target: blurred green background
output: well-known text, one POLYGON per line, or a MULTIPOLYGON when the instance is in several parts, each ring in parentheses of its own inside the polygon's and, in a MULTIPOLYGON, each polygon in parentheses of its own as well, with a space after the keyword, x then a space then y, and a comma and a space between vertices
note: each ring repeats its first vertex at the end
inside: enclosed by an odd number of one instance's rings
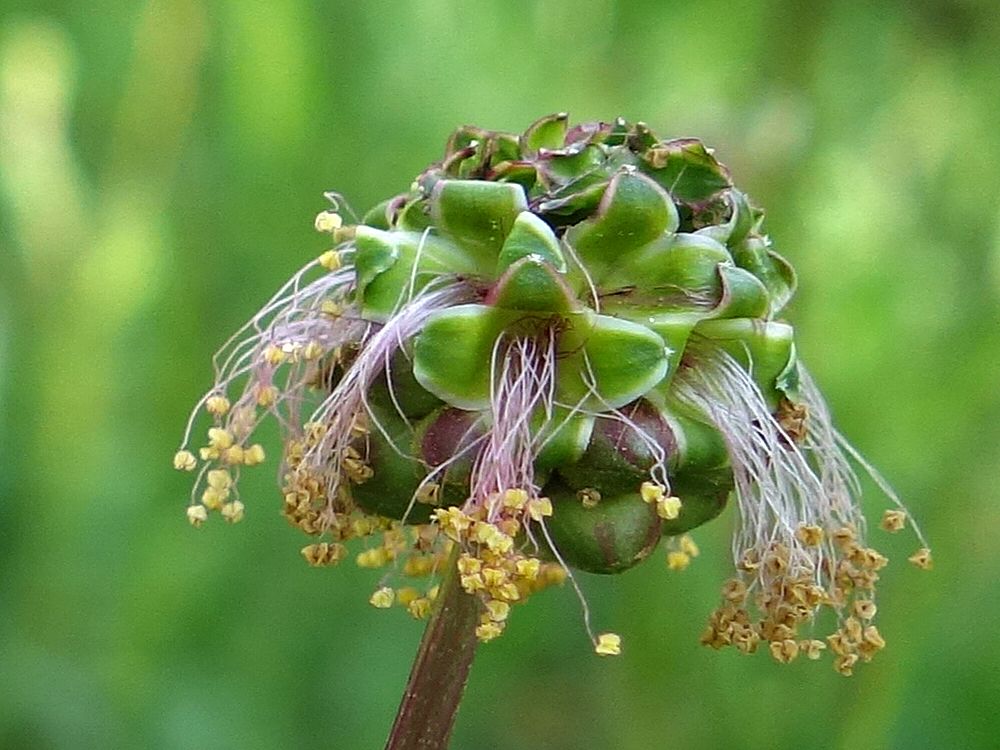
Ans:
MULTIPOLYGON (((843 431, 891 478, 935 545, 936 570, 925 575, 902 562, 917 544, 911 537, 872 535, 893 561, 882 577, 880 626, 890 645, 881 657, 846 680, 825 662, 788 665, 704 649, 696 642, 726 574, 732 511, 696 535, 703 554, 684 574, 668 573, 661 554, 623 577, 584 580, 597 627, 622 633, 626 652, 617 661, 592 655, 571 590, 550 591, 516 613, 505 636, 481 649, 455 733, 454 748, 983 748, 1000 746, 997 570, 1000 563, 1000 400, 997 396, 1000 290, 1000 16, 991 0, 885 2, 634 2, 551 0, 348 2, 193 0, 95 3, 5 0, 0 16, 0 742, 2 748, 381 748, 422 629, 401 612, 378 613, 365 603, 376 575, 354 568, 309 570, 298 555, 305 539, 279 516, 279 497, 266 471, 247 476, 245 523, 192 530, 183 518, 189 481, 169 466, 190 404, 210 385, 209 354, 295 269, 327 247, 311 226, 326 189, 339 189, 360 209, 405 188, 460 123, 520 130, 539 115, 567 109, 576 121, 621 116, 648 121, 663 136, 699 135, 715 147, 743 187, 768 209, 770 234, 801 274, 800 294, 790 310, 804 358, 825 390, 843 431)), ((883 501, 870 494, 867 509, 877 517, 883 501)))

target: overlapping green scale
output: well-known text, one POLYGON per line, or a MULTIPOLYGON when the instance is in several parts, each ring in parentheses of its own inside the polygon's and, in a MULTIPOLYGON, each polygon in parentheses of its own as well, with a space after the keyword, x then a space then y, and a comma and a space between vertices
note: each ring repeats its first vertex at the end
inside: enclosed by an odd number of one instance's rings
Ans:
MULTIPOLYGON (((441 402, 489 424, 491 357, 498 339, 547 329, 558 332, 556 399, 567 416, 573 406, 589 411, 554 422, 534 414, 533 425, 545 444, 536 468, 549 481, 558 519, 561 507, 574 502, 584 477, 591 477, 593 489, 617 500, 584 511, 574 506, 554 528, 580 528, 591 515, 598 526, 611 518, 647 518, 645 512, 628 513, 646 465, 623 465, 623 448, 601 444, 603 413, 636 407, 655 413, 674 485, 681 491, 688 522, 655 522, 663 533, 676 533, 718 514, 731 486, 721 439, 697 414, 679 414, 671 398, 671 387, 692 337, 718 344, 749 371, 773 407, 797 385, 793 329, 776 318, 795 290, 795 273, 762 232, 763 215, 730 181, 729 173, 699 140, 661 140, 642 123, 591 123, 571 127, 565 114, 541 118, 520 135, 464 127, 449 139, 445 158, 415 179, 411 191, 375 207, 356 230, 354 244, 358 303, 364 318, 385 323, 426 284, 450 278, 465 280, 476 299, 435 313, 407 346, 413 355, 403 362, 409 390, 424 389, 427 403, 441 402)), ((648 527, 621 542, 621 549, 644 550, 648 527)), ((617 558, 607 565, 584 563, 580 566, 608 573, 623 566, 617 558)), ((401 428, 393 434, 420 452, 419 440, 401 428)))

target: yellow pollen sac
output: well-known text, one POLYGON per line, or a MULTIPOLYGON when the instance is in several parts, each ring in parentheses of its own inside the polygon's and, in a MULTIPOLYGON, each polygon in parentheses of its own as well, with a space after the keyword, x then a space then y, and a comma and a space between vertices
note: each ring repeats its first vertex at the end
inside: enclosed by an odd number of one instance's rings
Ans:
POLYGON ((640 494, 645 503, 651 504, 657 503, 665 497, 665 487, 647 481, 642 483, 640 487, 640 494))
POLYGON ((399 605, 405 608, 409 606, 412 602, 420 597, 420 592, 415 587, 401 587, 396 592, 396 600, 399 605))
POLYGON ((421 486, 415 494, 415 499, 417 503, 435 506, 439 504, 440 485, 436 483, 428 483, 421 486))
POLYGON ((679 545, 681 551, 687 554, 691 557, 696 557, 701 553, 699 548, 691 536, 685 534, 680 538, 679 545))
POLYGON ((774 641, 770 643, 770 650, 773 658, 782 663, 789 663, 795 659, 799 653, 799 645, 795 640, 789 639, 785 639, 780 641, 774 641))
POLYGON ((421 577, 430 575, 433 571, 435 566, 435 560, 433 556, 411 556, 406 559, 403 568, 403 574, 410 577, 421 577))
POLYGON ((800 641, 799 647, 800 651, 810 660, 816 660, 820 659, 822 655, 822 651, 826 649, 826 645, 823 641, 814 639, 800 641))
POLYGON ((823 529, 817 525, 809 524, 802 524, 796 530, 796 536, 800 542, 806 546, 811 547, 817 547, 821 545, 824 537, 823 529))
POLYGON ((457 561, 457 567, 460 573, 464 575, 469 575, 477 573, 481 570, 481 561, 467 554, 462 554, 457 561))
POLYGON ((685 570, 689 565, 691 561, 690 557, 687 553, 680 551, 670 551, 667 555, 667 565, 670 570, 681 571, 685 570))
POLYGON ((853 605, 855 614, 860 618, 864 620, 870 620, 874 618, 877 611, 877 607, 873 601, 866 599, 856 599, 853 605))
POLYGON ((895 510, 886 510, 883 515, 882 519, 880 523, 880 528, 888 532, 893 533, 902 530, 905 526, 907 515, 905 511, 897 509, 895 510))
POLYGON ((657 515, 666 520, 673 520, 678 517, 682 504, 681 500, 677 497, 673 496, 663 497, 657 499, 656 504, 657 515))
POLYGON ((367 568, 377 568, 383 566, 390 560, 386 549, 382 547, 376 547, 360 552, 356 558, 356 563, 358 567, 367 568))
POLYGON ((553 513, 553 507, 550 499, 546 497, 540 497, 528 500, 526 506, 528 514, 534 521, 539 522, 545 517, 550 517, 553 513))
POLYGON ((263 359, 269 364, 273 366, 277 366, 283 363, 286 359, 286 353, 279 347, 273 344, 269 344, 263 351, 263 359))
POLYGON ((173 461, 174 468, 181 471, 191 471, 195 469, 197 465, 197 459, 189 450, 179 450, 175 455, 173 461))
POLYGON ((472 574, 460 575, 460 581, 463 589, 467 593, 472 594, 484 589, 485 585, 482 576, 477 573, 472 574))
POLYGON ((505 571, 501 569, 493 567, 482 568, 481 575, 483 581, 486 586, 492 588, 502 586, 507 580, 507 575, 505 571))
POLYGON ((220 491, 232 488, 232 478, 226 469, 210 470, 207 475, 207 484, 212 488, 220 491))
POLYGON ((428 618, 431 612, 431 601, 427 598, 422 597, 412 600, 407 607, 408 612, 416 619, 422 620, 428 618))
POLYGON ((245 510, 244 504, 239 499, 221 506, 221 514, 226 521, 230 523, 237 523, 243 519, 245 510))
POLYGON ((465 514, 462 510, 454 506, 452 506, 447 509, 439 509, 435 511, 434 515, 440 526, 447 536, 455 541, 461 541, 463 532, 467 530, 472 523, 472 519, 465 514))
POLYGON ((374 607, 382 609, 390 608, 394 602, 395 597, 395 593, 391 587, 380 587, 370 596, 369 603, 374 607))
POLYGON ((576 493, 583 507, 590 509, 596 507, 600 502, 602 498, 601 493, 597 490, 593 488, 586 488, 576 493))
POLYGON ((206 507, 202 505, 192 505, 187 507, 186 513, 189 523, 196 528, 198 528, 208 519, 208 513, 206 507))
POLYGON ((221 416, 227 413, 230 408, 230 400, 223 395, 217 394, 208 398, 206 402, 206 408, 209 413, 217 416, 221 416))
POLYGON ((614 633, 604 633, 599 635, 595 643, 595 651, 598 655, 605 656, 616 656, 621 654, 621 640, 620 636, 614 633))
POLYGON ((209 487, 204 490, 201 498, 201 502, 204 507, 209 510, 219 510, 228 498, 229 494, 229 489, 220 489, 209 487))
POLYGON ((487 614, 492 621, 501 622, 506 620, 509 615, 510 609, 510 605, 505 601, 491 600, 486 603, 487 614))
POLYGON ((933 566, 933 561, 930 549, 926 548, 921 548, 907 559, 908 561, 918 567, 924 570, 930 570, 933 566))
POLYGON ((529 581, 535 580, 539 574, 541 564, 537 558, 526 558, 518 560, 515 564, 515 571, 517 575, 529 581))
POLYGON ((278 391, 276 387, 272 386, 257 386, 254 390, 255 400, 260 407, 267 408, 271 406, 277 401, 278 391))
POLYGON ((303 358, 308 361, 318 359, 324 352, 322 345, 315 341, 309 341, 303 349, 303 358))
POLYGON ((519 510, 523 508, 528 501, 529 497, 527 492, 522 489, 507 489, 503 495, 503 506, 510 509, 519 510))
POLYGON ((338 229, 343 225, 343 219, 339 214, 331 210, 326 210, 321 212, 316 216, 314 224, 316 231, 323 233, 332 233, 338 229))
POLYGON ((242 464, 244 460, 244 449, 238 445, 233 445, 222 452, 221 457, 225 463, 232 465, 242 464))
POLYGON ((234 440, 233 436, 229 431, 222 428, 213 427, 208 430, 209 443, 210 447, 214 448, 221 451, 226 449, 233 445, 234 440))
POLYGON ((487 642, 492 640, 502 634, 503 630, 502 624, 490 621, 477 626, 475 633, 478 640, 482 642, 487 642))
POLYGON ((264 462, 265 458, 265 453, 263 447, 259 444, 255 444, 243 450, 243 462, 247 467, 258 465, 264 462))
POLYGON ((508 601, 517 601, 521 598, 520 591, 515 583, 509 582, 495 588, 491 591, 496 598, 508 601))

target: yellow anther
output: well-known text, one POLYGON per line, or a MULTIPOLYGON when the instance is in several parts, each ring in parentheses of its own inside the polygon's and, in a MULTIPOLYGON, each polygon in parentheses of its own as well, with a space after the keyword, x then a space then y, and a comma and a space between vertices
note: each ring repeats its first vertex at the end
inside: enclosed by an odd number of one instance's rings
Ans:
POLYGON ((230 523, 237 523, 243 519, 245 510, 244 504, 238 500, 224 504, 221 509, 221 514, 226 521, 230 523))
POLYGON ((243 450, 243 463, 247 466, 254 466, 264 462, 265 458, 265 453, 263 447, 259 444, 255 444, 243 450))
POLYGON ((230 408, 230 400, 223 395, 218 394, 208 397, 206 403, 206 408, 209 413, 217 416, 221 416, 227 413, 230 408))
POLYGON ((926 548, 921 548, 907 559, 908 561, 918 567, 924 570, 930 570, 933 566, 933 561, 930 549, 926 548))
POLYGON ((877 608, 874 602, 868 599, 858 599, 854 601, 853 606, 855 614, 860 618, 864 620, 870 620, 874 618, 877 612, 877 608))
POLYGON ((691 561, 690 555, 682 551, 669 551, 667 555, 667 565, 670 570, 678 571, 682 571, 688 567, 691 561))
POLYGON ((481 570, 482 565, 480 560, 467 554, 462 554, 457 561, 457 567, 460 573, 464 575, 471 575, 477 573, 481 570))
POLYGON ((277 366, 283 363, 286 359, 286 354, 283 349, 273 344, 269 344, 263 351, 263 359, 269 364, 273 366, 277 366))
POLYGON ((642 483, 640 487, 640 494, 645 503, 651 504, 657 503, 665 497, 665 487, 647 481, 642 483))
POLYGON ((542 518, 552 516, 553 512, 553 507, 550 499, 546 497, 541 497, 528 500, 526 504, 526 509, 529 516, 534 520, 540 522, 542 518))
POLYGON ((475 633, 478 640, 482 642, 487 642, 497 637, 502 634, 503 628, 501 624, 496 622, 490 621, 477 626, 475 633))
POLYGON ((435 560, 432 556, 418 555, 412 555, 406 558, 403 568, 403 574, 412 577, 420 577, 429 575, 433 572, 435 565, 435 560))
POLYGON ((691 557, 697 557, 700 553, 700 549, 690 535, 684 534, 679 541, 679 547, 681 551, 687 554, 691 557))
POLYGON ((431 482, 420 486, 415 495, 416 502, 423 504, 435 506, 439 504, 440 488, 439 484, 431 482))
POLYGON ((614 633, 604 633, 599 635, 595 643, 595 651, 598 655, 605 656, 616 656, 621 654, 621 640, 620 636, 614 633))
POLYGON ((196 528, 200 527, 208 518, 208 513, 206 507, 202 505, 191 505, 187 507, 186 513, 189 523, 196 528))
POLYGON ((426 619, 431 614, 431 603, 430 599, 423 597, 412 600, 407 606, 408 612, 416 619, 426 619))
POLYGON ((879 526, 884 530, 891 533, 896 532, 904 528, 906 522, 907 516, 906 512, 900 509, 886 510, 883 515, 882 519, 879 526))
POLYGON ((242 464, 244 461, 244 449, 239 445, 235 444, 221 452, 221 459, 226 463, 231 465, 242 464))
POLYGON ((428 590, 426 595, 428 600, 431 602, 435 601, 439 593, 440 587, 439 585, 435 585, 428 590))
POLYGON ((820 526, 812 524, 801 524, 796 530, 796 538, 806 546, 811 547, 817 547, 821 545, 824 538, 824 534, 823 530, 820 526))
POLYGON ((343 314, 344 306, 332 299, 326 299, 321 304, 320 309, 321 313, 330 317, 339 317, 343 314))
POLYGON ((265 386, 259 385, 254 390, 256 403, 263 408, 267 408, 271 406, 277 401, 278 391, 276 387, 272 386, 265 386))
POLYGON ((315 341, 309 341, 304 348, 302 354, 303 358, 308 361, 314 360, 320 357, 324 352, 322 345, 315 341))
POLYGON ((228 470, 224 469, 211 470, 207 474, 207 482, 209 487, 221 491, 230 489, 233 483, 232 478, 228 470))
POLYGON ((342 217, 334 211, 330 210, 325 210, 316 215, 314 225, 316 230, 323 233, 333 233, 343 225, 342 217))
POLYGON ((224 450, 232 445, 234 441, 233 435, 228 430, 221 428, 213 427, 208 430, 209 446, 215 448, 220 451, 224 450))
POLYGON ((210 486, 205 489, 202 495, 201 500, 202 505, 209 510, 220 510, 226 500, 228 499, 229 493, 229 489, 217 489, 210 486))
POLYGON ((661 497, 656 500, 656 507, 657 515, 663 519, 668 520, 675 520, 679 515, 682 505, 681 501, 678 497, 672 496, 667 497, 661 497))
POLYGON ((369 602, 372 606, 383 609, 392 607, 395 597, 395 593, 392 588, 383 586, 377 589, 370 597, 369 602))
POLYGON ((503 507, 516 510, 524 508, 529 498, 528 493, 522 489, 509 489, 504 492, 502 500, 503 507))
POLYGON ((491 589, 491 593, 498 599, 509 601, 517 601, 521 598, 520 591, 515 583, 509 582, 491 589))
POLYGON ((356 558, 356 563, 359 567, 368 568, 376 568, 384 566, 389 560, 389 556, 385 547, 376 547, 360 552, 356 558))
POLYGON ((462 587, 467 593, 472 594, 485 588, 485 585, 482 576, 478 573, 460 575, 460 580, 462 587))
POLYGON ((858 654, 849 653, 840 655, 835 659, 834 668, 841 674, 845 676, 851 676, 853 673, 853 668, 857 663, 859 659, 858 654))
POLYGON ((540 561, 536 558, 526 558, 518 560, 515 564, 515 571, 517 575, 529 581, 533 581, 538 577, 540 569, 540 561))
POLYGON ((799 644, 794 640, 788 639, 777 641, 770 642, 770 651, 773 657, 778 661, 782 663, 788 663, 794 660, 798 656, 799 650, 799 644))
POLYGON ((505 621, 509 615, 510 609, 510 605, 505 601, 494 600, 486 601, 486 608, 488 616, 492 621, 499 622, 505 621))
POLYGON ((822 641, 814 639, 804 640, 799 643, 799 649, 809 660, 818 660, 822 656, 822 651, 826 649, 826 644, 822 641))
POLYGON ((174 455, 173 464, 175 469, 183 471, 191 471, 195 469, 197 465, 197 459, 189 450, 180 450, 174 455))
POLYGON ((473 520, 463 512, 459 507, 452 506, 447 509, 439 509, 435 511, 434 516, 438 522, 441 528, 447 536, 455 541, 461 541, 464 532, 468 529, 473 520))
POLYGON ((396 600, 400 606, 405 608, 416 599, 420 598, 421 595, 418 589, 411 587, 401 587, 396 592, 396 600))

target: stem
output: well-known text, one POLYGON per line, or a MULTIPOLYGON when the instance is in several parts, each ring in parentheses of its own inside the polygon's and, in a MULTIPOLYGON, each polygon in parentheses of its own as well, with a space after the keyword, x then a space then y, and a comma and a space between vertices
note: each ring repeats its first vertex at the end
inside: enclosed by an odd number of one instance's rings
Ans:
POLYGON ((386 750, 443 750, 447 745, 478 643, 475 632, 480 612, 480 601, 462 590, 456 563, 461 549, 456 544, 440 584, 437 605, 425 631, 386 745, 386 750))

